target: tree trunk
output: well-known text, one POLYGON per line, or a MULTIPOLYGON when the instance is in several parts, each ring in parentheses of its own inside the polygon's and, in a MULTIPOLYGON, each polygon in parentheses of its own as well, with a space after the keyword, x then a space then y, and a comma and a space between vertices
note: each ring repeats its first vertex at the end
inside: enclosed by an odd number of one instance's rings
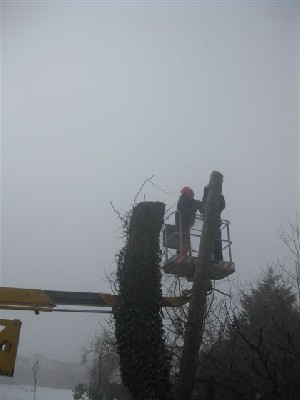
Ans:
POLYGON ((205 213, 203 227, 199 249, 199 255, 196 266, 195 275, 185 332, 183 350, 180 365, 178 380, 175 386, 175 396, 176 400, 190 400, 192 396, 199 355, 199 351, 202 339, 205 313, 207 292, 210 274, 211 266, 217 223, 219 204, 222 188, 223 176, 219 172, 213 171, 210 177, 209 189, 207 202, 205 208, 205 213))
POLYGON ((114 313, 116 324, 116 335, 120 360, 120 366, 123 383, 129 390, 134 400, 162 400, 169 399, 171 395, 171 385, 169 380, 170 358, 163 339, 162 319, 160 313, 162 292, 161 291, 161 275, 159 263, 160 259, 159 252, 159 236, 164 217, 165 204, 158 202, 144 202, 138 204, 133 210, 130 222, 126 245, 120 254, 118 266, 119 296, 119 301, 114 313))

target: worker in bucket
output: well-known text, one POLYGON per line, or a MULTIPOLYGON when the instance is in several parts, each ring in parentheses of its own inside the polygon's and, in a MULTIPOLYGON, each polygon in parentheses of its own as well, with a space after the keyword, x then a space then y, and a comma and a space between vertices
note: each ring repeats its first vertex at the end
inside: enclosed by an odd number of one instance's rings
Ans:
POLYGON ((196 212, 199 210, 202 214, 203 210, 203 205, 202 201, 194 199, 194 191, 190 187, 186 186, 180 190, 181 195, 177 203, 177 210, 175 223, 179 231, 181 225, 182 241, 182 248, 177 250, 177 254, 187 255, 190 250, 190 231, 191 227, 195 224, 196 212))

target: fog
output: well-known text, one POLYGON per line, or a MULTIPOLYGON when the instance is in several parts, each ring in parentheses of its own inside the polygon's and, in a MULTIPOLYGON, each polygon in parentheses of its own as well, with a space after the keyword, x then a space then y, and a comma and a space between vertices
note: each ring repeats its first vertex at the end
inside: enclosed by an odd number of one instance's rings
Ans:
MULTIPOLYGON (((190 185, 199 199, 213 169, 224 174, 223 191, 227 205, 223 215, 231 221, 232 250, 236 268, 235 279, 241 281, 251 280, 266 265, 284 259, 288 268, 294 267, 289 254, 280 240, 278 230, 293 218, 299 207, 299 3, 277 2, 1 2, 1 139, 2 178, 1 195, 1 286, 58 290, 103 292, 111 290, 104 276, 115 269, 114 255, 122 246, 120 222, 110 204, 120 211, 129 209, 143 182, 150 177, 159 188, 147 182, 137 200, 164 201, 168 207, 175 206, 181 186, 190 185)), ((47 313, 37 316, 30 312, 3 312, 2 318, 18 318, 23 321, 19 350, 20 354, 29 355, 36 352, 58 359, 76 361, 80 360, 80 347, 87 344, 106 317, 95 315, 47 313)))

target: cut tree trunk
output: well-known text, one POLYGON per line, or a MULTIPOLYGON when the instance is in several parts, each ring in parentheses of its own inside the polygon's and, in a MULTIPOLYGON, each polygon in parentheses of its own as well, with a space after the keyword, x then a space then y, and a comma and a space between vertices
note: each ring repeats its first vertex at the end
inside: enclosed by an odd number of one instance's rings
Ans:
POLYGON ((176 400, 190 400, 192 396, 198 362, 200 345, 202 340, 207 293, 216 231, 220 197, 221 198, 223 177, 219 172, 213 171, 210 178, 208 197, 205 209, 205 213, 202 233, 200 242, 199 255, 195 271, 195 275, 191 299, 189 305, 189 309, 185 332, 183 349, 178 376, 174 391, 176 400))

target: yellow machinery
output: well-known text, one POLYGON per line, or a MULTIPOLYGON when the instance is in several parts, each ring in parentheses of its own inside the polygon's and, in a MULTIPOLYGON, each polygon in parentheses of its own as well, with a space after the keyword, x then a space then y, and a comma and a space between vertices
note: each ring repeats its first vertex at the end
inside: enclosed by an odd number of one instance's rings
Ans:
MULTIPOLYGON (((26 310, 35 312, 35 313, 56 311, 61 312, 93 312, 110 313, 117 304, 118 300, 118 296, 105 293, 79 292, 73 292, 33 289, 28 289, 5 287, 0 287, 0 309, 9 310, 26 310), (62 305, 92 307, 101 308, 99 309, 85 310, 65 309, 56 307, 62 305), (110 307, 112 310, 103 310, 102 307, 110 307)), ((21 325, 21 321, 0 319, 0 325, 3 329, 0 332, 0 375, 13 376, 21 325)), ((179 297, 162 297, 161 307, 178 307, 187 303, 190 299, 184 295, 179 297)))
POLYGON ((1 327, 0 336, 0 375, 13 376, 15 362, 19 340, 21 324, 21 320, 10 320, 0 319, 0 329, 1 327))

